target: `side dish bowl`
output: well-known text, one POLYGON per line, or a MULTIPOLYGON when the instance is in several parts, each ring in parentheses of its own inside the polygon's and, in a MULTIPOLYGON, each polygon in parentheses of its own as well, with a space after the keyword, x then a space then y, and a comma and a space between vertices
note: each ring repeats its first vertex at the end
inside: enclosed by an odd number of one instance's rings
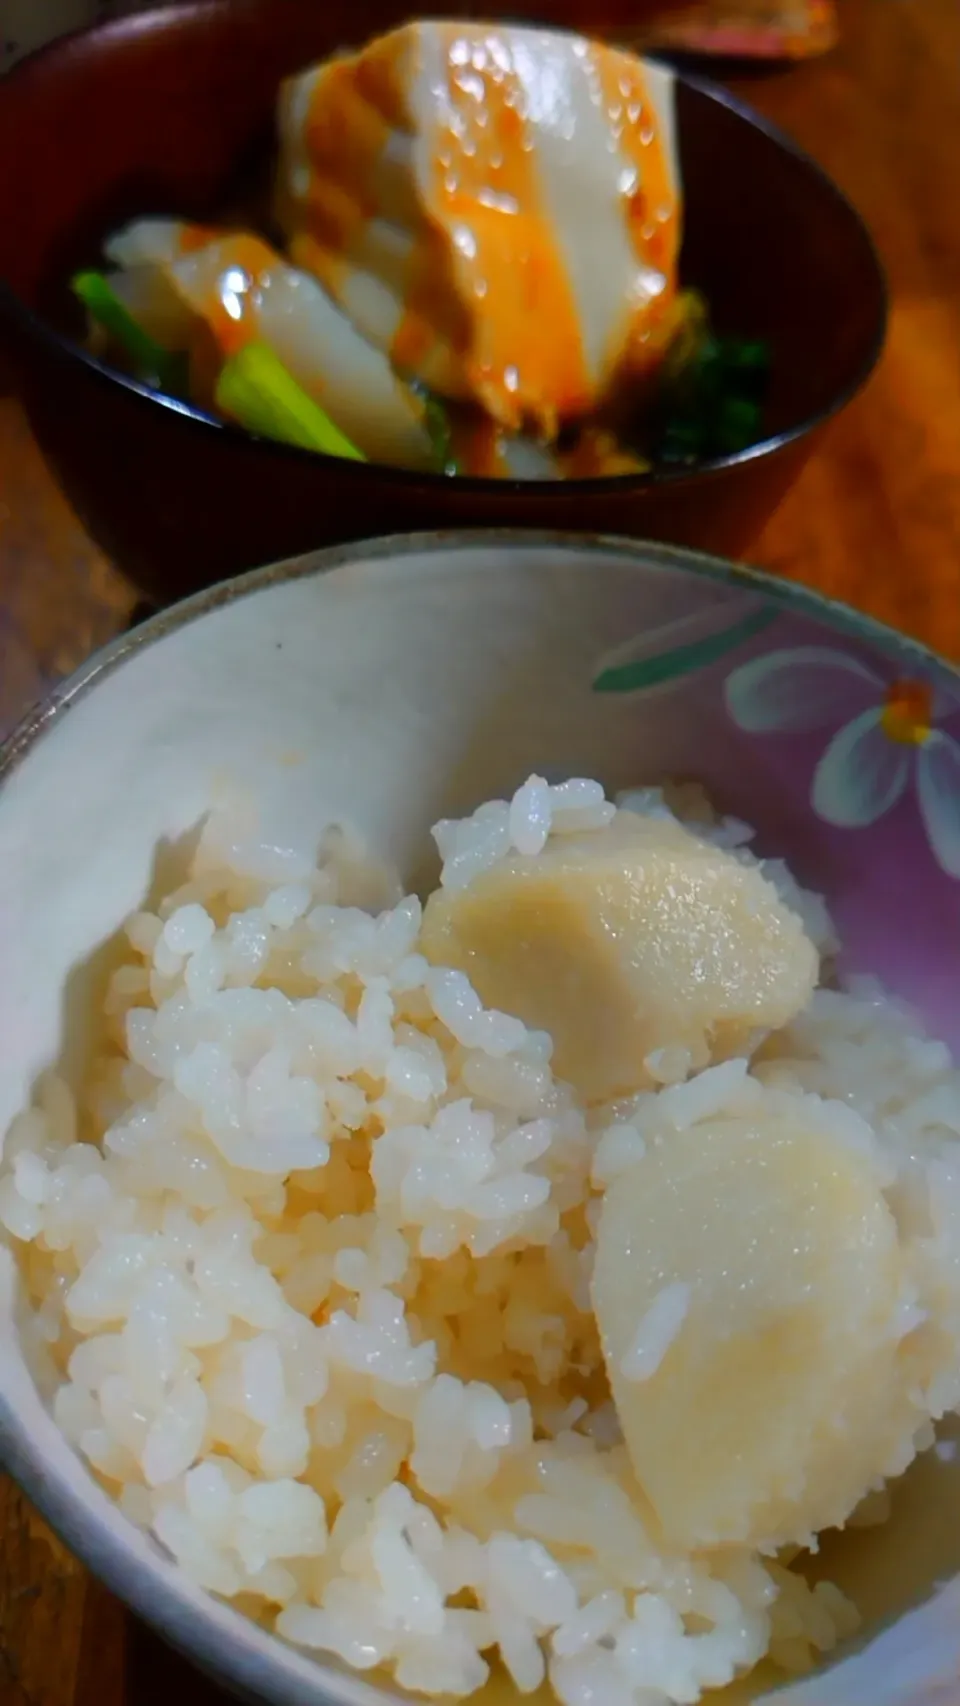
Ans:
MULTIPOLYGON (((246 435, 183 405, 172 404, 101 364, 80 346, 81 318, 66 286, 73 269, 95 261, 103 236, 133 217, 160 212, 202 222, 213 219, 268 150, 279 81, 304 65, 402 22, 408 14, 395 0, 378 0, 361 14, 345 3, 195 0, 189 4, 129 18, 56 42, 0 82, 0 336, 38 439, 64 489, 98 544, 159 603, 262 562, 341 540, 425 526, 509 526, 610 531, 665 540, 741 555, 790 485, 822 427, 857 392, 877 361, 885 329, 885 289, 876 256, 856 212, 810 158, 725 92, 681 75, 677 91, 679 142, 686 201, 684 275, 706 294, 719 329, 768 343, 774 369, 763 440, 749 450, 683 471, 562 483, 453 479, 321 457, 246 435)), ((589 9, 566 20, 590 29, 589 9)))

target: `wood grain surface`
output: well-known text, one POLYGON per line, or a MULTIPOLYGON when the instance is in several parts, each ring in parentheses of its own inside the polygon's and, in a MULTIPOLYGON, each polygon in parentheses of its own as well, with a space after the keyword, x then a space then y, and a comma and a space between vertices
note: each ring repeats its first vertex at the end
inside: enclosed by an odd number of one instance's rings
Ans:
MULTIPOLYGON (((960 660, 960 21, 958 0, 850 0, 841 5, 842 41, 832 56, 793 69, 741 79, 737 90, 806 146, 849 194, 872 228, 890 279, 892 307, 889 347, 872 385, 836 425, 751 554, 756 563, 851 602, 960 660)), ((0 1481, 0 1706, 168 1706, 224 1706, 225 1697, 136 1625, 60 1546, 9 1482, 0 1481)), ((136 598, 121 576, 91 545, 53 486, 13 399, 0 397, 0 730, 4 731, 55 680, 130 620, 136 598)))

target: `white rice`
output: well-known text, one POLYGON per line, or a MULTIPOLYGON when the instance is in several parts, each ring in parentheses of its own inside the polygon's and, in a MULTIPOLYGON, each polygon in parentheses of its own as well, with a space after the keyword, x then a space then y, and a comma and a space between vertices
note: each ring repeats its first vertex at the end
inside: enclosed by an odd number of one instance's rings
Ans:
MULTIPOLYGON (((589 1117, 550 1069, 550 1039, 484 1007, 461 973, 430 969, 416 949, 421 907, 337 831, 315 871, 234 819, 210 819, 186 885, 127 924, 129 952, 106 993, 104 1042, 77 1097, 51 1076, 5 1135, 0 1220, 16 1247, 33 1316, 30 1332, 52 1368, 56 1422, 133 1522, 151 1531, 197 1584, 242 1604, 288 1640, 427 1694, 471 1694, 498 1661, 522 1691, 549 1679, 563 1706, 682 1704, 750 1669, 765 1654, 788 1671, 811 1664, 857 1624, 839 1591, 741 1549, 665 1557, 644 1523, 609 1396, 589 1294, 593 1226, 602 1190, 665 1134, 786 1098, 879 1159, 902 1235, 924 1253, 898 1331, 935 1318, 945 1354, 923 1401, 917 1440, 932 1440, 929 1420, 960 1403, 960 1078, 946 1049, 872 985, 820 990, 789 1031, 691 1079, 684 1049, 663 1048, 647 1063, 656 1089, 589 1117)), ((549 837, 603 827, 616 813, 596 782, 532 779, 513 798, 436 828, 446 887, 459 886, 513 851, 536 857, 549 837)), ((683 815, 704 835, 750 859, 748 827, 717 820, 701 790, 688 787, 633 792, 623 808, 683 815)), ((686 1287, 670 1285, 640 1324, 623 1373, 649 1379, 683 1325, 686 1287)), ((765 867, 828 955, 837 944, 825 909, 779 866, 765 867)))
POLYGON ((620 1368, 625 1379, 638 1383, 651 1378, 660 1366, 670 1347, 675 1341, 689 1309, 690 1286, 683 1282, 672 1282, 661 1290, 638 1325, 633 1343, 621 1359, 620 1368))

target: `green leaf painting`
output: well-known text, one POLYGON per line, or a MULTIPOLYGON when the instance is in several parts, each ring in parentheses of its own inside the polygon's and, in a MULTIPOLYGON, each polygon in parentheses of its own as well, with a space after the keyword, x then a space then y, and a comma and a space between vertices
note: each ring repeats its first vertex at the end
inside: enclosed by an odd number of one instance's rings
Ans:
POLYGON ((761 633, 773 623, 778 613, 775 607, 762 603, 735 621, 716 628, 716 612, 683 618, 640 636, 606 660, 593 681, 593 691, 606 694, 629 694, 638 693, 700 671, 721 659, 761 633), (703 632, 708 622, 712 631, 703 632), (658 635, 663 643, 656 647, 658 635))

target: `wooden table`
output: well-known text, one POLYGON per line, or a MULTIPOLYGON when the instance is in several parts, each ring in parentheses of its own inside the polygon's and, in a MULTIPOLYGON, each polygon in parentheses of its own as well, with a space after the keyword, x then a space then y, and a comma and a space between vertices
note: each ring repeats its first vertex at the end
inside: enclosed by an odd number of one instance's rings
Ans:
MULTIPOLYGON (((826 61, 739 81, 738 90, 803 143, 828 169, 867 217, 890 275, 893 314, 888 349, 873 383, 836 426, 752 553, 757 563, 835 594, 960 659, 960 6, 956 0, 847 0, 842 47, 826 61)), ((156 1643, 68 1556, 9 1483, 0 1482, 0 1701, 3 1706, 161 1706, 224 1706, 224 1697, 156 1643)), ((7 729, 33 698, 131 619, 134 593, 86 539, 46 473, 14 401, 0 397, 0 729, 7 729)))

